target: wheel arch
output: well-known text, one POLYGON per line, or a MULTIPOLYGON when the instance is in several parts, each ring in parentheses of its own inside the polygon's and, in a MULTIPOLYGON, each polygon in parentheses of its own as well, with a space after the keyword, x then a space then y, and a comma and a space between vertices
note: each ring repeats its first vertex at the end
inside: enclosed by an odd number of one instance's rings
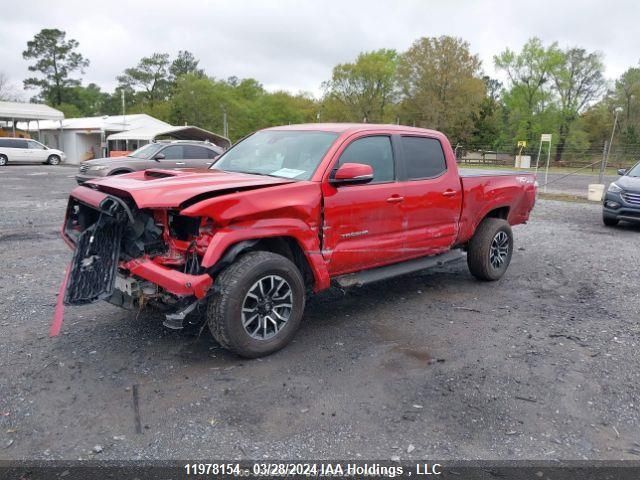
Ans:
POLYGON ((510 206, 503 206, 501 207, 495 208, 491 210, 481 219, 479 223, 483 222, 487 218, 498 218, 508 220, 510 210, 510 206))
POLYGON ((217 261, 208 267, 208 271, 213 277, 234 262, 240 255, 252 251, 266 251, 281 255, 293 262, 299 269, 303 277, 306 287, 318 291, 329 287, 329 276, 325 266, 312 254, 308 250, 298 238, 290 235, 278 235, 249 238, 237 241, 225 247, 223 251, 219 256, 212 253, 215 246, 210 245, 211 255, 204 254, 203 263, 209 264, 212 258, 219 257, 217 261))

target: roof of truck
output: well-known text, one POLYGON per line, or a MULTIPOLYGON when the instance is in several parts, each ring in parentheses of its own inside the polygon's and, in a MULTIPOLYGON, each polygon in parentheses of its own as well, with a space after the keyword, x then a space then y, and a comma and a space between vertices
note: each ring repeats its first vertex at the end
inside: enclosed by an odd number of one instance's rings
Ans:
POLYGON ((300 124, 280 126, 267 128, 264 130, 295 130, 318 131, 333 132, 337 133, 366 131, 383 129, 383 130, 412 131, 417 133, 442 134, 434 130, 419 128, 408 126, 393 124, 354 123, 309 123, 307 124, 300 124))

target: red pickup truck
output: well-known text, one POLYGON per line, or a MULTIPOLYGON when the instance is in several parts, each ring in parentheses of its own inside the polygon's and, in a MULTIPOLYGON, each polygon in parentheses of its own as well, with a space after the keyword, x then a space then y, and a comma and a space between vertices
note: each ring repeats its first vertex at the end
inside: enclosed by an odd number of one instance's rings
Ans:
POLYGON ((75 251, 67 276, 64 304, 77 305, 103 299, 126 308, 139 309, 149 304, 164 310, 166 327, 179 328, 199 310, 204 311, 211 333, 220 344, 245 357, 258 357, 279 350, 292 339, 301 322, 307 294, 328 289, 332 283, 347 287, 382 279, 458 259, 466 252, 470 272, 480 280, 497 280, 506 272, 513 250, 512 225, 526 222, 535 203, 536 187, 534 176, 526 173, 460 175, 450 143, 444 135, 436 131, 393 125, 353 124, 310 124, 269 128, 250 135, 222 155, 209 170, 150 170, 88 182, 71 191, 62 236, 75 251))

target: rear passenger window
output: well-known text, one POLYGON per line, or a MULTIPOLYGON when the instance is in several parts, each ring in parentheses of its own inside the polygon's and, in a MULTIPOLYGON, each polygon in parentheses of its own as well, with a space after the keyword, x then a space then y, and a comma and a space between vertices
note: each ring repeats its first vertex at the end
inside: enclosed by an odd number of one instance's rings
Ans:
POLYGON ((184 158, 189 159, 207 159, 208 157, 207 153, 208 149, 199 146, 195 146, 185 145, 183 148, 184 154, 184 158))
POLYGON ((26 141, 17 139, 4 139, 0 140, 0 147, 9 148, 26 148, 27 146, 26 141))
POLYGON ((391 145, 390 138, 386 136, 371 136, 358 139, 351 143, 343 152, 339 161, 339 166, 348 163, 357 163, 370 165, 373 169, 374 177, 372 183, 376 183, 393 181, 395 177, 394 160, 391 145))
POLYGON ((406 175, 408 180, 429 178, 437 177, 446 171, 446 163, 444 153, 441 144, 437 139, 420 137, 412 137, 406 136, 401 138, 404 156, 404 160, 406 175))

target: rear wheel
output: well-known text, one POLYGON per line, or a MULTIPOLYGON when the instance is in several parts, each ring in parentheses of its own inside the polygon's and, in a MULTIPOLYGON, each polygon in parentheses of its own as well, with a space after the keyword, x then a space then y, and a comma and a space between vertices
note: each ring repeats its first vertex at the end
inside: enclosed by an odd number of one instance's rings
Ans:
POLYGON ((606 214, 603 214, 603 222, 605 226, 614 226, 618 225, 619 221, 616 217, 610 216, 606 214))
POLYGON ((6 166, 8 163, 8 159, 6 155, 0 155, 0 166, 6 166))
POLYGON ((51 165, 59 165, 61 160, 59 156, 57 155, 50 155, 47 160, 47 163, 51 165))
POLYGON ((468 246, 468 250, 467 261, 469 269, 473 276, 484 281, 494 281, 500 279, 504 274, 508 267, 512 256, 513 248, 513 235, 509 223, 505 220, 497 218, 486 218, 478 227, 468 246))
POLYGON ((210 299, 207 315, 209 327, 214 338, 224 347, 244 357, 253 358, 268 355, 282 348, 290 342, 299 327, 304 309, 305 299, 305 290, 303 278, 297 267, 288 258, 269 252, 258 251, 245 254, 220 274, 216 280, 216 285, 220 291, 210 299))

